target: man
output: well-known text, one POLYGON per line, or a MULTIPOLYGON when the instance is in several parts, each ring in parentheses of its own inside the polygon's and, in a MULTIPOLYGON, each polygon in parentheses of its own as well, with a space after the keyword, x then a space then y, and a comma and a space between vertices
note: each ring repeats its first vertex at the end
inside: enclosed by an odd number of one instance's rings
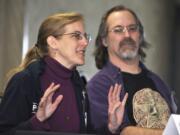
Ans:
MULTIPOLYGON (((110 86, 117 84, 121 85, 121 94, 119 95, 122 99, 126 92, 128 93, 128 97, 123 120, 122 123, 114 123, 114 129, 110 133, 120 133, 122 135, 161 135, 164 128, 171 113, 176 113, 176 106, 172 97, 169 89, 159 77, 152 72, 147 69, 142 63, 146 55, 143 49, 148 47, 149 44, 145 41, 143 34, 144 34, 143 27, 140 21, 135 13, 131 10, 123 6, 118 5, 106 12, 101 21, 98 34, 96 40, 96 45, 95 56, 96 64, 97 68, 101 69, 88 83, 87 87, 90 104, 92 122, 96 130, 102 132, 107 125, 109 119, 108 102, 108 91, 110 86)), ((118 117, 113 117, 115 122, 120 116, 116 115, 118 117)), ((123 113, 123 110, 120 111, 123 113)))

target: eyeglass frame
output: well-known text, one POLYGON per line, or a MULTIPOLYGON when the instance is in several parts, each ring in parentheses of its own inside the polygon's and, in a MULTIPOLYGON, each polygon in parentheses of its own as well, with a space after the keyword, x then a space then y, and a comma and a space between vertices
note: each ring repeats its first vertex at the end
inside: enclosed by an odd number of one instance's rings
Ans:
POLYGON ((115 32, 113 33, 121 35, 124 34, 127 30, 127 32, 131 33, 139 31, 139 25, 137 24, 131 24, 127 26, 122 26, 120 25, 116 26, 110 30, 107 31, 110 32, 115 32), (122 31, 117 31, 120 30, 122 31))
POLYGON ((56 35, 55 37, 63 36, 66 35, 70 35, 75 37, 78 41, 83 39, 84 37, 88 43, 88 45, 91 41, 92 40, 91 35, 85 32, 84 34, 78 31, 76 31, 74 32, 67 33, 56 35), (77 36, 78 36, 78 37, 77 38, 77 36))

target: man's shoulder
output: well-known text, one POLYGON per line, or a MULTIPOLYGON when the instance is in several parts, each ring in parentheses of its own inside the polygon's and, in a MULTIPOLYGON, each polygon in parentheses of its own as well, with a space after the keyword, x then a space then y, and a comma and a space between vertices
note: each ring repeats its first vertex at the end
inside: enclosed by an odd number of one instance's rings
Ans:
POLYGON ((148 69, 146 69, 146 70, 148 77, 150 77, 153 81, 157 81, 163 83, 164 83, 163 79, 160 77, 161 76, 156 73, 148 69))
POLYGON ((108 80, 109 78, 108 72, 106 72, 106 71, 102 69, 103 70, 100 70, 91 78, 89 82, 96 82, 100 80, 108 80))
POLYGON ((151 70, 148 68, 142 63, 140 63, 141 68, 147 73, 148 77, 149 77, 155 81, 159 81, 163 82, 162 78, 156 73, 151 70))
POLYGON ((112 83, 112 82, 109 76, 105 73, 101 71, 98 72, 88 81, 87 86, 87 91, 89 98, 91 98, 99 96, 98 98, 99 100, 101 96, 102 99, 102 97, 106 97, 109 89, 112 83))
POLYGON ((104 70, 101 70, 99 71, 88 81, 87 86, 88 90, 94 91, 98 90, 99 92, 99 90, 108 89, 113 82, 113 80, 112 76, 109 75, 108 72, 104 72, 104 70))

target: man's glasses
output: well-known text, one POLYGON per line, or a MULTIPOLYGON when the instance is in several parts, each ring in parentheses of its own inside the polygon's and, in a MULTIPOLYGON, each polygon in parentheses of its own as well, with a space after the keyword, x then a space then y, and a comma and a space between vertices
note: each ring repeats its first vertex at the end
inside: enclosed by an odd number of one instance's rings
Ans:
POLYGON ((139 30, 139 26, 136 24, 131 24, 133 25, 123 26, 117 26, 110 30, 108 31, 110 32, 114 32, 115 34, 119 34, 120 35, 125 33, 126 31, 130 33, 137 32, 139 30))
POLYGON ((83 39, 84 37, 88 43, 89 44, 91 40, 91 38, 90 34, 84 33, 84 34, 78 31, 70 33, 65 33, 57 36, 70 35, 71 35, 72 38, 74 38, 79 41, 83 39))

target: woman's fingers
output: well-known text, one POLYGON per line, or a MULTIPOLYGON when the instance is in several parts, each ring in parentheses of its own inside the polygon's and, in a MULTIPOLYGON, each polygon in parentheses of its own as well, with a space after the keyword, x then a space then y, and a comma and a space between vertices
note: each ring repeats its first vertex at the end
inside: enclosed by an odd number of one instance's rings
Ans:
POLYGON ((45 92, 42 98, 41 99, 40 104, 39 102, 39 106, 40 108, 45 107, 45 106, 47 102, 51 102, 52 101, 52 97, 54 93, 60 86, 59 84, 56 85, 53 83, 52 82, 45 92))
POLYGON ((49 100, 47 99, 51 100, 53 94, 60 86, 60 84, 54 85, 56 84, 52 83, 50 85, 46 90, 42 98, 42 100, 49 100))
POLYGON ((48 98, 48 102, 52 102, 52 97, 55 91, 60 88, 60 85, 58 83, 56 86, 55 84, 52 88, 51 86, 51 90, 47 98, 48 98))
POLYGON ((63 95, 59 95, 56 99, 52 105, 52 110, 55 111, 57 107, 61 102, 63 98, 63 95))
POLYGON ((51 93, 56 91, 60 86, 60 84, 56 84, 56 85, 53 83, 52 82, 45 92, 44 96, 43 97, 43 98, 47 98, 51 93))

